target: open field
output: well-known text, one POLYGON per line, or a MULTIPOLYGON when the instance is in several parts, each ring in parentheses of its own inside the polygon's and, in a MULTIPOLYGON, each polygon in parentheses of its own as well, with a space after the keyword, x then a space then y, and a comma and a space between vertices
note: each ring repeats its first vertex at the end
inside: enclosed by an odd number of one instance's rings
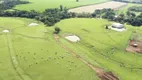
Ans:
POLYGON ((133 26, 125 25, 128 31, 123 32, 119 32, 108 30, 106 30, 104 25, 113 23, 106 20, 100 19, 88 19, 84 18, 78 19, 80 18, 69 19, 63 20, 54 26, 60 27, 62 31, 59 36, 55 37, 55 35, 53 35, 54 27, 48 27, 46 28, 44 24, 40 22, 34 20, 21 18, 0 18, 0 29, 1 33, 0 34, 1 52, 0 64, 0 70, 4 71, 0 73, 0 79, 9 80, 43 80, 47 79, 56 80, 99 80, 99 78, 102 80, 108 79, 117 80, 141 80, 142 76, 141 77, 142 71, 141 67, 142 65, 141 61, 142 59, 142 55, 133 53, 127 52, 125 50, 131 37, 133 32, 141 33, 142 28, 137 27, 137 28, 131 27, 133 26), (80 37, 80 42, 74 43, 69 41, 64 38, 64 34, 74 34, 80 37), (27 26, 31 23, 38 23, 38 26, 31 26, 33 27, 27 26), (9 30, 9 33, 3 33, 2 30, 9 30))
POLYGON ((75 18, 77 19, 70 19, 64 20, 54 25, 60 27, 62 31, 60 35, 61 37, 60 37, 59 41, 66 46, 74 51, 78 55, 90 63, 96 66, 100 67, 106 71, 111 71, 115 74, 121 79, 119 80, 141 80, 142 68, 141 70, 142 62, 141 64, 142 56, 142 55, 126 52, 125 50, 132 35, 132 32, 136 31, 137 33, 141 33, 140 30, 142 30, 142 28, 137 28, 127 25, 124 26, 127 28, 127 31, 123 32, 119 32, 108 30, 106 30, 104 26, 107 24, 111 24, 111 22, 106 21, 108 20, 98 19, 79 19, 75 18), (73 34, 74 34, 80 37, 80 42, 76 43, 74 43, 70 42, 63 37, 62 36, 63 35, 68 33, 73 34))
POLYGON ((42 12, 43 11, 48 8, 59 8, 61 4, 62 5, 64 5, 62 6, 69 8, 85 5, 92 4, 101 3, 106 1, 110 1, 108 0, 79 0, 79 2, 76 2, 76 0, 27 0, 31 2, 30 4, 19 5, 14 8, 14 9, 23 10, 28 10, 26 11, 34 10, 42 12))
POLYGON ((76 58, 75 58, 68 52, 59 46, 56 42, 52 33, 53 33, 53 28, 47 28, 41 23, 34 20, 18 18, 0 18, 0 44, 1 42, 0 55, 0 80, 47 80, 45 79, 54 80, 98 80, 98 77, 96 76, 96 72, 94 71, 82 62, 76 58), (38 26, 29 27, 28 25, 33 22, 35 22, 39 24, 38 26), (3 33, 2 31, 6 29, 10 31, 9 33, 3 33))
POLYGON ((82 12, 88 13, 92 13, 97 9, 102 9, 107 8, 105 9, 111 8, 112 9, 116 9, 116 10, 121 8, 128 5, 127 4, 127 3, 118 2, 112 1, 104 3, 94 5, 84 6, 76 8, 70 9, 69 12, 84 13, 82 12))
MULTIPOLYGON (((13 17, 0 17, 0 76, 0 80, 60 80, 141 80, 142 78, 142 27, 136 27, 124 24, 126 30, 121 32, 111 30, 111 24, 115 22, 112 22, 104 19, 90 18, 74 18, 66 19, 62 20, 54 25, 49 27, 45 25, 41 22, 31 19, 13 17), (58 34, 54 34, 57 28, 62 30, 58 34)), ((59 8, 60 5, 66 6, 69 10, 71 7, 70 12, 75 12, 80 13, 85 12, 92 13, 96 9, 110 8, 115 9, 117 13, 126 13, 128 8, 135 5, 140 6, 140 5, 129 3, 130 4, 118 2, 113 1, 105 2, 110 0, 80 0, 77 3, 76 0, 28 0, 32 3, 28 4, 18 5, 14 9, 31 11, 32 9, 41 12, 48 8, 59 8)), ((43 17, 44 21, 48 22, 48 19, 53 19, 60 16, 60 13, 59 16, 48 18, 46 17, 51 17, 47 15, 43 17)), ((28 15, 27 13, 23 15, 28 15)), ((41 21, 43 20, 39 18, 41 21)))

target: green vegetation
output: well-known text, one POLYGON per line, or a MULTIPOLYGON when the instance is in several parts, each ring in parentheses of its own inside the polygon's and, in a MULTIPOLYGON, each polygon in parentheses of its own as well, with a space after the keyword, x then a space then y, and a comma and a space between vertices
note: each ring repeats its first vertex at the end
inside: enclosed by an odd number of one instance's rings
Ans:
POLYGON ((131 53, 125 51, 125 49, 131 36, 132 32, 133 32, 142 33, 142 32, 141 32, 142 28, 134 27, 127 25, 124 26, 127 28, 127 31, 123 32, 118 32, 107 29, 106 31, 105 26, 105 25, 109 25, 113 22, 106 21, 108 20, 98 19, 89 19, 83 18, 79 19, 77 18, 73 18, 75 19, 70 19, 64 20, 56 24, 55 26, 61 26, 59 27, 63 30, 62 31, 60 34, 60 36, 64 35, 65 34, 74 34, 80 37, 81 41, 77 43, 73 43, 69 42, 62 37, 60 40, 61 42, 73 50, 79 55, 87 61, 96 66, 97 66, 101 67, 107 71, 111 71, 118 75, 120 79, 121 80, 141 80, 142 76, 141 77, 142 72, 141 68, 142 64, 141 62, 142 58, 142 55, 135 54, 131 53))
MULTIPOLYGON (((79 60, 71 55, 70 52, 68 52, 58 45, 58 44, 55 40, 53 35, 54 29, 49 27, 46 29, 45 25, 37 21, 28 19, 20 18, 0 18, 0 32, 1 30, 0 41, 1 45, 0 52, 0 78, 2 80, 23 80, 20 76, 28 76, 33 80, 47 80, 45 79, 54 80, 96 80, 98 79, 95 72, 90 68, 79 60), (38 26, 31 26, 33 27, 28 26, 31 22, 35 22, 39 24, 38 26), (14 64, 11 64, 16 61, 11 60, 16 56, 18 63, 14 64), (7 29, 11 32, 7 33, 3 33, 2 31, 6 29, 7 29), (9 52, 8 48, 10 45, 10 52, 9 52), (18 66, 15 70, 14 66, 18 66), (19 71, 19 67, 23 70, 21 71, 20 69, 19 71), (20 74, 18 73, 23 73, 25 74, 20 74), (16 55, 11 55, 11 54, 15 54, 16 55)), ((26 79, 24 80, 29 80, 30 79, 26 79)))
POLYGON ((128 9, 128 10, 138 12, 142 12, 142 6, 133 6, 128 9))
POLYGON ((0 48, 0 80, 48 80, 46 79, 53 80, 99 80, 98 74, 92 69, 92 65, 96 67, 100 68, 107 72, 111 71, 118 76, 120 80, 141 80, 142 78, 141 73, 142 75, 142 55, 128 52, 124 51, 128 45, 129 40, 135 37, 131 35, 137 35, 140 42, 142 39, 142 26, 141 28, 142 22, 142 13, 138 14, 134 13, 134 11, 126 11, 126 13, 121 13, 116 18, 116 12, 110 9, 96 10, 93 14, 87 13, 71 13, 66 10, 70 8, 84 5, 100 3, 109 0, 95 0, 97 1, 91 0, 59 0, 61 1, 53 0, 29 0, 31 4, 18 5, 13 9, 19 9, 14 11, 6 10, 11 8, 20 3, 15 3, 10 4, 5 2, 1 2, 0 4, 9 5, 7 6, 0 6, 2 11, 0 11, 0 48), (109 28, 113 21, 119 22, 124 24, 127 30, 123 32, 118 32, 110 30, 109 28), (70 42, 63 37, 65 37, 72 34, 77 36, 82 40, 76 43, 70 42), (33 23, 39 24, 35 26, 28 26, 33 23), (4 32, 4 30, 8 30, 10 32, 4 32), (91 64, 91 69, 89 65, 86 64, 91 64), (31 19, 25 19, 29 17, 31 19), (76 54, 75 56, 72 54, 76 54))
MULTIPOLYGON (((121 13, 126 14, 127 11, 129 11, 128 9, 133 6, 137 6, 138 7, 142 6, 141 4, 129 3, 128 4, 128 5, 116 11, 118 15, 119 14, 123 14, 121 13)), ((139 14, 141 13, 139 12, 130 11, 132 12, 138 15, 139 14)))
POLYGON ((2 0, 2 3, 0 3, 0 11, 3 10, 10 9, 16 6, 17 5, 22 4, 26 4, 30 2, 27 1, 15 0, 2 0))
POLYGON ((55 27, 54 35, 55 34, 59 34, 61 30, 59 27, 55 27))
POLYGON ((106 1, 110 1, 108 0, 79 0, 79 2, 76 2, 76 0, 27 0, 31 3, 29 4, 19 5, 14 8, 14 9, 23 10, 28 10, 26 11, 34 10, 42 12, 46 9, 49 8, 47 9, 53 8, 57 8, 61 5, 63 5, 65 7, 69 8, 85 5, 92 4, 101 3, 106 1))
POLYGON ((42 22, 48 26, 52 26, 56 23, 63 19, 72 18, 78 17, 79 18, 102 18, 107 19, 113 21, 119 22, 122 23, 126 23, 130 24, 134 26, 141 26, 142 24, 142 13, 137 16, 135 13, 127 11, 127 15, 125 16, 126 15, 122 13, 117 15, 119 16, 117 17, 115 16, 117 16, 114 10, 109 9, 95 10, 95 12, 91 14, 92 13, 79 13, 81 14, 69 12, 68 11, 66 7, 63 7, 63 5, 60 5, 60 8, 47 9, 43 12, 41 13, 34 11, 36 10, 31 10, 30 12, 26 11, 15 10, 13 11, 0 11, 0 16, 11 17, 19 17, 30 18, 38 20, 42 22))
POLYGON ((128 11, 127 10, 126 15, 122 13, 123 14, 116 15, 115 11, 110 9, 103 9, 101 10, 96 10, 93 14, 92 12, 92 17, 95 17, 102 18, 117 22, 121 23, 125 23, 135 26, 141 26, 142 24, 142 13, 138 15, 135 14, 135 13, 128 11))
POLYGON ((13 11, 2 11, 0 12, 0 16, 7 17, 21 17, 35 19, 42 22, 46 25, 49 26, 53 26, 53 25, 61 20, 71 18, 76 18, 74 17, 79 18, 102 18, 107 19, 113 21, 119 22, 122 23, 126 23, 130 24, 134 26, 141 26, 142 24, 142 13, 137 16, 136 14, 128 11, 127 14, 128 15, 120 14, 116 17, 116 14, 114 10, 110 9, 95 10, 95 12, 91 14, 92 13, 78 13, 80 14, 76 13, 68 12, 67 8, 63 8, 62 4, 61 6, 60 4, 60 9, 57 8, 53 9, 46 9, 44 12, 40 13, 37 12, 33 10, 29 11, 31 12, 25 11, 21 11, 17 10, 13 11))

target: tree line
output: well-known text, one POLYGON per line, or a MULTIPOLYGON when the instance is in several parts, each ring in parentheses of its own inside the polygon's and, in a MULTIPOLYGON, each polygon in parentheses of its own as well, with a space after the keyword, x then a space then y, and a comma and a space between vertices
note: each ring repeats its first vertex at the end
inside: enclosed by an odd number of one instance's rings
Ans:
POLYGON ((15 0, 1 0, 2 3, 0 5, 0 10, 4 10, 13 8, 14 7, 16 6, 14 5, 25 4, 30 3, 27 1, 15 0))
POLYGON ((28 18, 35 19, 42 22, 46 25, 49 26, 53 26, 53 25, 61 20, 69 18, 101 18, 108 19, 108 20, 117 22, 121 23, 125 23, 135 26, 142 26, 142 12, 141 14, 137 16, 135 13, 128 11, 127 12, 125 16, 125 14, 121 14, 117 15, 116 14, 114 10, 110 9, 95 10, 94 13, 76 13, 68 12, 67 8, 65 8, 61 6, 60 7, 60 8, 47 9, 43 12, 41 13, 34 11, 36 10, 26 11, 17 10, 11 11, 0 11, 0 16, 7 17, 19 17, 28 18))
POLYGON ((72 18, 74 18, 74 15, 76 14, 72 13, 68 13, 67 8, 60 7, 60 9, 56 8, 52 9, 46 9, 44 12, 40 13, 34 10, 29 11, 19 10, 7 11, 9 10, 5 11, 4 10, 0 11, 0 16, 5 17, 16 17, 29 18, 38 20, 42 22, 48 26, 52 26, 56 23, 63 19, 72 18))
POLYGON ((46 25, 49 26, 53 26, 53 25, 61 20, 69 18, 102 18, 121 23, 127 23, 134 26, 141 26, 142 24, 142 12, 141 14, 137 16, 135 13, 128 11, 126 15, 124 14, 122 14, 116 15, 115 11, 111 9, 108 9, 96 10, 92 13, 78 13, 68 12, 68 10, 65 6, 64 8, 61 4, 59 8, 48 9, 47 8, 44 12, 40 13, 34 10, 28 11, 20 10, 16 10, 10 11, 5 9, 9 9, 18 4, 23 4, 30 3, 26 1, 14 0, 4 0, 4 1, 1 5, 0 3, 0 8, 3 8, 1 9, 0 10, 0 16, 5 17, 17 17, 28 18, 35 19, 42 22, 46 25), (5 5, 7 6, 4 6, 5 5))

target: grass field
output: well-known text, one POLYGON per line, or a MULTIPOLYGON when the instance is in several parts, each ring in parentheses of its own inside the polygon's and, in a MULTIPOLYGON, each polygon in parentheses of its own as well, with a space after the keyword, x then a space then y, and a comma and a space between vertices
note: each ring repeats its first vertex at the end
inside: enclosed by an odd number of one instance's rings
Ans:
MULTIPOLYGON (((58 80, 100 80, 97 75, 97 72, 83 62, 81 59, 96 67, 100 68, 107 72, 110 71, 114 73, 121 80, 141 80, 142 78, 141 73, 142 75, 142 55, 134 53, 126 52, 125 50, 128 45, 129 39, 131 39, 134 31, 138 34, 142 34, 142 27, 135 27, 124 24, 128 31, 122 32, 118 32, 110 30, 105 30, 105 25, 114 23, 103 19, 79 18, 75 18, 63 20, 58 23, 52 27, 47 27, 42 23, 38 21, 30 19, 20 18, 0 17, 0 57, 0 80, 58 80), (80 42, 74 43, 67 40, 64 37, 65 34, 74 34, 78 36, 81 40, 80 42), (54 30, 54 27, 58 27, 62 30, 59 35, 59 42, 53 34, 54 30), (37 26, 29 27, 28 25, 33 22, 40 24, 37 26), (74 57, 73 53, 77 55, 82 59, 74 57), (2 32, 4 30, 8 30, 11 32, 7 33, 2 32)), ((13 9, 26 10, 28 11, 33 9, 41 12, 48 8, 56 8, 62 5, 68 7, 66 8, 71 8, 84 5, 93 4, 104 2, 110 0, 80 0, 80 2, 76 2, 76 0, 59 0, 61 1, 53 0, 28 0, 32 3, 29 4, 19 5, 13 9)), ((119 10, 118 13, 125 13, 129 7, 137 5, 138 6, 142 6, 137 4, 133 4, 129 3, 127 7, 125 7, 119 10)))
POLYGON ((107 1, 110 1, 108 0, 79 0, 79 2, 76 2, 76 0, 27 0, 31 2, 30 4, 19 5, 15 7, 15 9, 24 10, 29 10, 27 11, 33 10, 40 11, 41 12, 48 8, 59 8, 61 4, 62 5, 65 7, 70 8, 84 5, 93 4, 99 3, 107 1))
MULTIPOLYGON (((100 80, 97 76, 95 71, 78 59, 71 54, 71 52, 59 45, 56 41, 53 34, 54 27, 48 27, 46 28, 44 24, 34 20, 21 18, 0 18, 0 32, 1 30, 0 41, 1 45, 0 52, 0 76, 1 80, 44 80, 48 79, 51 80, 100 80), (41 25, 31 27, 27 26, 33 22, 35 22, 41 25), (7 28, 11 32, 7 33, 1 32, 7 28)), ((59 41, 70 49, 75 52, 75 54, 79 56, 86 61, 94 66, 101 68, 106 71, 111 71, 115 74, 122 80, 141 80, 142 76, 141 77, 142 72, 141 68, 142 64, 141 62, 142 58, 142 55, 126 52, 125 49, 127 47, 129 39, 130 39, 133 32, 141 33, 142 28, 140 27, 135 28, 128 25, 124 25, 129 29, 125 32, 118 32, 104 29, 105 24, 109 24, 113 23, 106 20, 100 19, 73 18, 75 19, 69 19, 63 20, 55 25, 56 26, 61 28, 60 38, 59 41), (81 41, 77 43, 73 43, 66 40, 62 35, 67 34, 75 34, 80 37, 81 41)))
POLYGON ((0 49, 0 80, 47 80, 45 79, 54 80, 96 80, 99 78, 96 75, 95 71, 94 71, 86 65, 79 60, 75 58, 68 52, 59 46, 56 42, 52 33, 53 33, 53 28, 47 28, 41 23, 34 20, 18 18, 0 18, 0 35, 0 44, 1 42, 0 49), (29 27, 28 24, 32 22, 36 22, 41 25, 34 27, 29 27), (11 32, 7 33, 4 33, 1 31, 5 29, 7 29, 11 32))
POLYGON ((91 63, 96 66, 98 66, 102 68, 107 71, 111 71, 118 75, 118 76, 120 79, 121 80, 141 80, 142 76, 141 78, 142 71, 141 69, 142 63, 141 64, 142 56, 142 55, 130 53, 125 51, 125 49, 131 36, 133 31, 136 31, 137 33, 141 33, 140 30, 142 30, 142 28, 135 28, 131 26, 125 25, 126 26, 128 30, 125 32, 117 32, 109 30, 105 30, 104 26, 107 24, 111 24, 111 22, 106 21, 108 20, 90 19, 68 19, 60 22, 55 25, 56 26, 60 27, 62 31, 60 35, 61 36, 67 33, 69 34, 70 33, 75 34, 81 38, 81 42, 77 43, 73 43, 66 40, 63 37, 61 38, 60 39, 61 42, 73 50, 79 55, 87 61, 91 63))

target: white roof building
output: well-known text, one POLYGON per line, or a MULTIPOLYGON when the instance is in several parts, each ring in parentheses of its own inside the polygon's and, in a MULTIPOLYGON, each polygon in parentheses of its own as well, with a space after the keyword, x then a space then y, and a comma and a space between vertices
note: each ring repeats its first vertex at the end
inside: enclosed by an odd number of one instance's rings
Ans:
POLYGON ((121 29, 124 28, 124 25, 119 23, 113 23, 112 25, 112 29, 113 28, 121 29))

